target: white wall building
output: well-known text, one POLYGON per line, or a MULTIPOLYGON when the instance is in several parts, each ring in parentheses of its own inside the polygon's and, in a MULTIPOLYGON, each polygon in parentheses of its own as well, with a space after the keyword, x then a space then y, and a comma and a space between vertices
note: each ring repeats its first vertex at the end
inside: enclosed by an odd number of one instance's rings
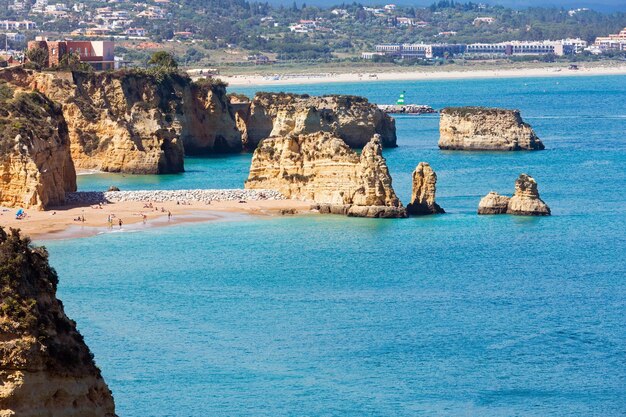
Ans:
POLYGON ((9 30, 32 30, 37 28, 37 24, 34 22, 26 20, 20 21, 16 21, 4 20, 0 22, 0 29, 9 30))

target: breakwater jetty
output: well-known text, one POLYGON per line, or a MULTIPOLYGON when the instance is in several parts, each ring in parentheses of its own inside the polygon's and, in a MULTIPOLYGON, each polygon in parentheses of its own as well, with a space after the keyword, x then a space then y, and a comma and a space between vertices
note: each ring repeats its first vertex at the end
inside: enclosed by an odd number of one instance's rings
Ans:
POLYGON ((416 115, 421 114, 425 114, 436 113, 436 110, 429 106, 425 105, 408 104, 406 105, 402 104, 398 104, 386 105, 379 104, 378 108, 384 112, 390 114, 414 114, 416 115))
POLYGON ((198 202, 210 204, 211 202, 224 201, 250 201, 273 200, 284 200, 285 198, 282 194, 276 191, 270 190, 228 189, 194 189, 190 190, 149 190, 127 191, 108 191, 104 192, 92 191, 74 192, 66 194, 66 203, 69 205, 86 205, 106 203, 126 202, 130 201, 163 203, 168 202, 198 202))

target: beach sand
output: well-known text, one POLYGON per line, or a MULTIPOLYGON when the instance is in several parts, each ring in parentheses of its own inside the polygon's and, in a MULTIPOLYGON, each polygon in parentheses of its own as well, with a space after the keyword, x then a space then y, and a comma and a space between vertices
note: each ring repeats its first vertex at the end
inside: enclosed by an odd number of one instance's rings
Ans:
POLYGON ((247 215, 264 216, 280 215, 281 210, 295 210, 308 213, 311 203, 297 200, 262 200, 243 203, 232 201, 218 201, 208 205, 204 203, 192 202, 187 205, 178 205, 174 202, 152 204, 159 210, 145 208, 143 202, 125 202, 109 203, 101 209, 89 207, 62 207, 44 211, 26 210, 28 216, 24 219, 18 220, 14 217, 17 209, 0 207, 0 226, 6 228, 17 228, 34 239, 60 239, 92 236, 103 232, 125 230, 141 230, 142 228, 159 227, 194 222, 223 220, 247 215), (114 214, 113 227, 109 229, 108 218, 109 214, 114 214), (85 222, 74 220, 84 215, 85 222), (123 224, 121 228, 117 222, 121 217, 123 224), (171 211, 172 217, 168 220, 167 211, 171 211), (144 224, 142 214, 148 218, 144 224), (161 211, 162 206, 166 212, 161 211))
POLYGON ((519 68, 451 70, 438 70, 434 69, 418 71, 398 71, 347 73, 302 73, 265 75, 259 74, 226 76, 220 75, 221 79, 227 82, 231 86, 283 85, 328 83, 370 82, 375 81, 439 80, 454 79, 495 78, 546 77, 618 75, 626 74, 626 64, 603 66, 587 66, 580 64, 578 70, 572 70, 566 65, 559 67, 519 68))

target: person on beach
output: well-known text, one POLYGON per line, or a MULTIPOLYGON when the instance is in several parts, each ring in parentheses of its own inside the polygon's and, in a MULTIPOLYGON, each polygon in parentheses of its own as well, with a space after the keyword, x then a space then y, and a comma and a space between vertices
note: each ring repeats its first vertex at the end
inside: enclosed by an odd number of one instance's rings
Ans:
POLYGON ((147 215, 142 213, 142 216, 143 224, 146 224, 147 220, 147 215))
POLYGON ((122 220, 120 217, 118 223, 119 224, 119 228, 121 229, 123 224, 122 220))
POLYGON ((172 215, 170 211, 168 211, 168 223, 171 219, 172 215))

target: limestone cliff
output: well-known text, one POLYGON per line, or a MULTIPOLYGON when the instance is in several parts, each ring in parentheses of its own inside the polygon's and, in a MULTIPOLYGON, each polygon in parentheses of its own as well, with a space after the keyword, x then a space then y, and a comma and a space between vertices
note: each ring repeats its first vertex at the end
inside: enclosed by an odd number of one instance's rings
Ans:
POLYGON ((420 162, 413 173, 412 178, 412 193, 411 202, 407 206, 407 213, 410 215, 422 215, 446 213, 435 201, 437 175, 427 162, 420 162))
POLYGON ((478 214, 504 214, 546 216, 551 214, 550 208, 540 199, 536 181, 531 177, 526 174, 521 174, 515 182, 515 192, 512 198, 491 192, 481 199, 478 208, 478 214))
POLYGON ((440 111, 440 131, 439 148, 446 150, 478 150, 501 151, 532 150, 543 150, 544 146, 531 127, 523 121, 518 110, 509 110, 494 108, 472 107, 449 107, 440 111))
POLYGON ((68 127, 73 159, 76 167, 114 172, 153 174, 180 172, 184 170, 183 161, 184 154, 195 154, 232 151, 237 152, 241 150, 241 135, 237 128, 234 114, 226 97, 225 86, 219 83, 192 83, 189 78, 176 74, 162 74, 129 70, 91 74, 81 73, 40 73, 17 69, 1 73, 6 80, 23 89, 39 91, 61 104, 68 127))
POLYGON ((314 96, 280 93, 257 93, 247 106, 243 106, 244 100, 236 100, 239 105, 238 113, 241 123, 245 146, 252 151, 261 140, 269 137, 324 132, 328 132, 342 139, 351 147, 361 148, 366 145, 374 134, 379 134, 383 147, 396 147, 396 138, 395 121, 375 105, 368 102, 366 98, 344 95, 314 96))
POLYGON ((60 106, 38 93, 25 93, 15 92, 7 83, 1 83, 0 88, 0 181, 0 205, 5 206, 27 208, 31 207, 42 208, 64 204, 66 192, 76 191, 76 176, 70 152, 70 144, 67 127, 63 117, 60 106))
POLYGON ((242 150, 242 140, 234 111, 226 95, 226 85, 216 81, 198 81, 189 85, 185 92, 188 97, 183 96, 183 116, 183 129, 181 133, 186 155, 196 155, 218 153, 238 152, 242 150))
POLYGON ((0 416, 36 417, 44 416, 65 417, 115 417, 115 409, 112 395, 93 360, 93 356, 77 329, 76 324, 65 315, 62 303, 56 298, 57 278, 56 272, 49 266, 45 249, 31 247, 29 239, 20 237, 19 232, 12 230, 8 235, 0 227, 0 331, 0 416))
POLYGON ((360 156, 355 152, 341 139, 328 132, 274 137, 263 140, 255 151, 252 160, 249 177, 245 184, 245 188, 258 189, 272 189, 281 192, 285 197, 307 200, 327 206, 321 210, 337 212, 354 216, 377 217, 406 217, 406 211, 397 197, 392 187, 392 182, 382 152, 381 138, 377 135, 373 136, 363 149, 360 156))

